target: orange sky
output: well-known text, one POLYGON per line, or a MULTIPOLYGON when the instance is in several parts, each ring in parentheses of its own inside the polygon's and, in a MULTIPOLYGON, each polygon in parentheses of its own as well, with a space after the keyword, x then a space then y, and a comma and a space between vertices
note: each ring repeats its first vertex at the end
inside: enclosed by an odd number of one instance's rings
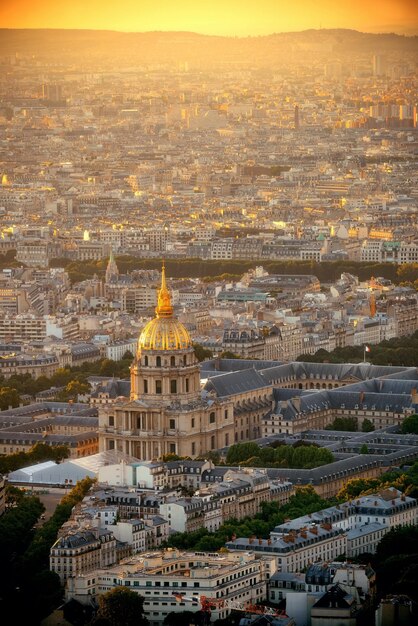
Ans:
POLYGON ((85 28, 133 31, 168 30, 184 30, 210 34, 235 35, 255 35, 312 28, 351 28, 368 32, 395 32, 409 34, 418 34, 418 2, 412 0, 206 0, 0 0, 0 26, 11 28, 85 28))

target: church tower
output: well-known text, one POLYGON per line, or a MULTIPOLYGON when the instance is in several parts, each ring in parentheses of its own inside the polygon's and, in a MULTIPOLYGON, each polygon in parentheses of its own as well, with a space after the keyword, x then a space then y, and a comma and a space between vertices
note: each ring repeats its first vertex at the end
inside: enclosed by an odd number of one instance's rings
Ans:
POLYGON ((130 401, 117 401, 111 405, 99 407, 99 450, 118 450, 143 460, 157 460, 168 454, 195 457, 215 449, 230 445, 235 441, 235 433, 233 403, 229 398, 217 398, 201 390, 199 364, 195 354, 190 336, 185 326, 175 317, 163 265, 155 318, 146 324, 139 337, 136 354, 131 367, 131 384, 130 401))
POLYGON ((111 250, 109 259, 105 275, 105 282, 108 283, 117 282, 119 276, 119 272, 115 259, 114 260, 113 250, 111 250))

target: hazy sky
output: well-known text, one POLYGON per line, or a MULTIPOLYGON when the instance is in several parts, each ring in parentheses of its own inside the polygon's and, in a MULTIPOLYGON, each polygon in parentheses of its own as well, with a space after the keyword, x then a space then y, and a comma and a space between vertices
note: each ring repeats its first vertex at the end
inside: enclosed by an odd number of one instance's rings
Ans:
POLYGON ((286 31, 303 30, 309 28, 351 28, 368 32, 395 32, 409 34, 418 34, 418 2, 413 0, 213 0, 7 0, 0 0, 0 26, 12 28, 86 28, 131 31, 184 30, 209 34, 236 35, 255 35, 286 31))

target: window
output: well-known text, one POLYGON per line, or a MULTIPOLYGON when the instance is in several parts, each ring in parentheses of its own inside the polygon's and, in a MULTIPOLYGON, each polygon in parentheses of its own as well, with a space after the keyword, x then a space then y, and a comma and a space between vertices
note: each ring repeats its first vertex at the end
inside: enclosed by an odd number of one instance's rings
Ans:
POLYGON ((187 377, 185 380, 185 389, 186 393, 189 392, 189 380, 187 377))
POLYGON ((211 412, 209 418, 209 423, 213 424, 214 422, 215 424, 215 412, 211 412))
POLYGON ((211 449, 214 450, 215 448, 215 436, 212 436, 211 439, 211 449))
POLYGON ((156 358, 156 365, 157 367, 161 367, 161 358, 162 357, 158 356, 156 358))
POLYGON ((176 452, 176 444, 174 443, 170 443, 170 453, 171 453, 175 454, 176 452))
POLYGON ((225 434, 225 446, 228 446, 229 444, 229 434, 227 434, 229 433, 225 434))
POLYGON ((170 366, 173 367, 175 366, 175 357, 173 356, 171 356, 170 361, 170 366))
POLYGON ((170 429, 174 429, 176 428, 176 424, 175 419, 170 419, 169 422, 169 427, 170 429))
POLYGON ((193 457, 196 453, 195 449, 196 447, 194 441, 191 446, 191 453, 193 457))
POLYGON ((161 394, 162 392, 162 381, 160 380, 156 380, 155 383, 155 393, 157 394, 161 394))
POLYGON ((147 366, 148 366, 148 356, 145 356, 144 359, 144 365, 147 366))
POLYGON ((109 426, 114 426, 114 416, 109 416, 109 426))
POLYGON ((144 394, 147 394, 148 392, 148 380, 146 379, 145 378, 143 382, 144 388, 144 394))
POLYGON ((177 380, 170 380, 170 393, 175 394, 177 393, 177 380))
POLYGON ((224 413, 224 418, 227 419, 228 417, 228 410, 226 409, 224 413))
POLYGON ((192 418, 191 421, 191 427, 194 428, 195 426, 195 418, 192 418))
POLYGON ((115 448, 115 441, 113 440, 109 440, 108 445, 108 449, 110 450, 114 450, 115 448))

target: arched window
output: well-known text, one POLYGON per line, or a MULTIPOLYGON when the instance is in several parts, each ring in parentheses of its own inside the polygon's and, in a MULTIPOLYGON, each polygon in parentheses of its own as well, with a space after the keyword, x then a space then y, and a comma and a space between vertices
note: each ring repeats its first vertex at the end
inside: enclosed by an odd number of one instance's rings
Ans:
POLYGON ((158 356, 156 358, 156 365, 157 367, 161 367, 161 358, 162 357, 158 356))
POLYGON ((183 358, 183 364, 186 365, 187 363, 187 355, 184 355, 183 358))
POLYGON ((173 356, 171 356, 170 361, 170 366, 173 367, 175 366, 175 357, 173 356))
POLYGON ((144 365, 147 366, 148 366, 148 358, 147 354, 144 358, 144 365))

